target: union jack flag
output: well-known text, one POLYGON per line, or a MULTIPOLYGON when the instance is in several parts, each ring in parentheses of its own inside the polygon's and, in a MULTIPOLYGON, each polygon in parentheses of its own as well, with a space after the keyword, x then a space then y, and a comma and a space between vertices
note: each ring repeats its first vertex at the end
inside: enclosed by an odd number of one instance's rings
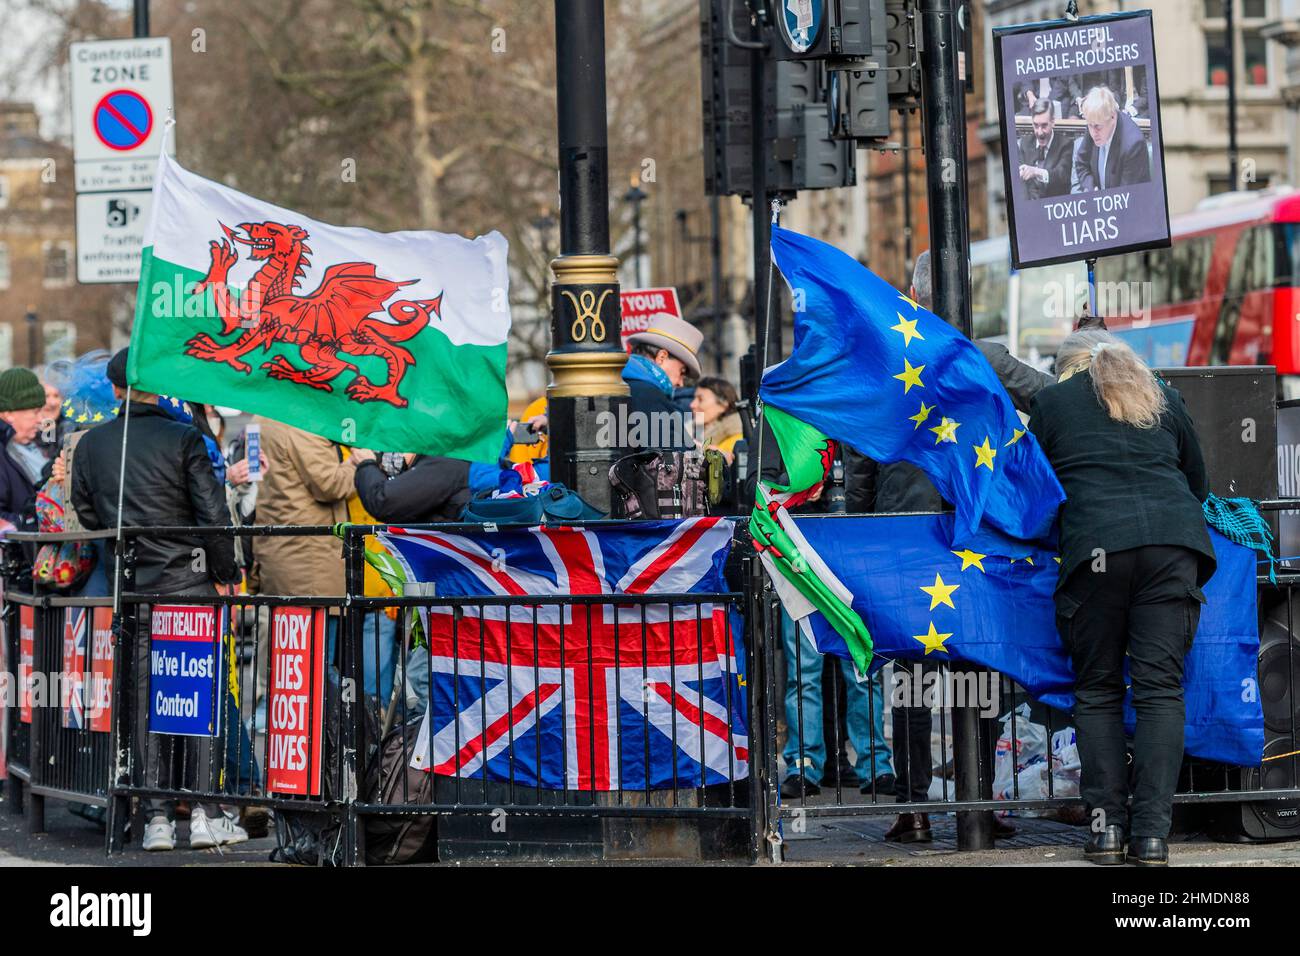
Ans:
POLYGON ((466 535, 391 527, 381 538, 412 581, 434 595, 511 599, 494 604, 430 607, 420 609, 432 661, 431 697, 411 765, 441 774, 553 789, 601 791, 703 786, 745 778, 748 752, 740 616, 709 596, 727 591, 723 575, 734 523, 718 517, 586 529, 556 526, 466 535), (699 599, 674 603, 619 603, 617 595, 702 595, 699 599), (527 599, 564 597, 602 594, 611 600, 543 603, 527 599))
POLYGON ((83 608, 66 608, 65 613, 62 688, 62 726, 67 729, 83 729, 85 725, 85 694, 87 662, 87 646, 89 630, 87 610, 83 608))

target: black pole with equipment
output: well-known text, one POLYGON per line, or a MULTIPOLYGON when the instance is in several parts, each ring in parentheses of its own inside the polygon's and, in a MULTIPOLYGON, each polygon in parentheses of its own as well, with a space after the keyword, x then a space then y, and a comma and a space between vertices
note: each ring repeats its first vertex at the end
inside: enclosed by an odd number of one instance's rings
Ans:
MULTIPOLYGON (((966 176, 964 95, 958 73, 959 31, 953 0, 924 0, 920 3, 923 44, 921 59, 923 110, 934 312, 969 336, 971 332, 966 176)), ((991 780, 981 753, 979 709, 974 705, 953 706, 953 722, 957 800, 962 801, 986 799, 982 777, 991 780)), ((958 849, 976 850, 992 848, 992 816, 986 812, 958 812, 958 849)))
MULTIPOLYGON (((769 67, 762 22, 755 16, 753 40, 756 45, 751 50, 751 139, 753 279, 754 338, 757 361, 755 384, 761 378, 765 362, 776 361, 780 354, 780 323, 769 321, 768 307, 771 255, 770 250, 771 230, 767 170, 767 132, 766 72, 769 67)), ((757 393, 750 398, 757 400, 757 393)))
POLYGON ((627 360, 621 344, 621 313, 617 273, 618 259, 610 254, 604 0, 555 0, 558 152, 560 179, 560 256, 552 262, 552 345, 546 360, 553 379, 547 390, 552 479, 574 489, 592 506, 608 514, 613 505, 608 470, 619 452, 617 439, 610 447, 600 447, 596 441, 601 413, 615 413, 629 392, 620 375, 627 360))
POLYGON ((1227 52, 1227 86, 1229 189, 1236 190, 1240 188, 1239 177, 1239 164, 1237 130, 1237 120, 1236 69, 1234 0, 1223 0, 1225 24, 1225 40, 1227 52))

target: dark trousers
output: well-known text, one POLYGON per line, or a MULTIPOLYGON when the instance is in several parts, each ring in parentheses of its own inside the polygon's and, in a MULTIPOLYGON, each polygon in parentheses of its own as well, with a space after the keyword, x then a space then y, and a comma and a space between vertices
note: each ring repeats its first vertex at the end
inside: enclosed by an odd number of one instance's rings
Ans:
POLYGON ((1081 793, 1098 826, 1117 825, 1132 837, 1168 838, 1173 798, 1183 754, 1184 706, 1182 682, 1184 658, 1194 638, 1203 596, 1196 586, 1197 560, 1195 553, 1182 547, 1149 546, 1105 554, 1075 569, 1056 595, 1057 625, 1075 670, 1075 724, 1081 763, 1081 793), (1126 654, 1136 716, 1132 786, 1127 766, 1123 713, 1126 654), (1131 819, 1127 803, 1132 796, 1131 819))
MULTIPOLYGON (((929 706, 905 706, 893 706, 891 713, 896 784, 895 792, 898 802, 922 802, 927 800, 933 776, 932 731, 932 712, 929 706)), ((918 672, 916 662, 904 661, 897 663, 894 678, 897 687, 908 701, 914 700, 913 694, 920 695, 923 688, 913 686, 913 675, 919 673, 922 680, 933 679, 927 675, 940 673, 940 666, 934 662, 920 664, 918 672)))

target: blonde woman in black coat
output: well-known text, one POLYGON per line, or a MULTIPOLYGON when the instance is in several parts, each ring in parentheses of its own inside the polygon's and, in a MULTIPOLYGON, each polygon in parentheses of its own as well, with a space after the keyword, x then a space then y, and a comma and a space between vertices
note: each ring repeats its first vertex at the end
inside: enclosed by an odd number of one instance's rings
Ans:
POLYGON ((1158 380, 1131 348, 1106 331, 1088 330, 1069 335, 1058 352, 1059 382, 1039 392, 1031 405, 1030 427, 1054 468, 1067 496, 1060 515, 1060 575, 1056 591, 1057 627, 1072 659, 1076 678, 1075 720, 1082 766, 1081 791, 1095 822, 1084 856, 1100 864, 1165 865, 1172 801, 1183 753, 1184 706, 1182 684, 1184 656, 1192 643, 1204 598, 1200 588, 1214 572, 1215 560, 1201 506, 1208 493, 1205 468, 1196 432, 1179 393, 1158 380), (1126 656, 1137 717, 1133 783, 1130 789, 1123 721, 1126 656))

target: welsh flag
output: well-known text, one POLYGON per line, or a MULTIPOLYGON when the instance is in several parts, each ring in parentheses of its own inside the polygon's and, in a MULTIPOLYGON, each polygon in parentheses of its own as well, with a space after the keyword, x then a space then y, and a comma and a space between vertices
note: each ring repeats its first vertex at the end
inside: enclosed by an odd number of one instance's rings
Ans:
POLYGON ((163 152, 154 185, 152 219, 147 228, 128 369, 129 382, 141 389, 259 413, 349 445, 490 461, 498 455, 506 413, 505 366, 509 326, 507 242, 497 231, 474 239, 423 231, 385 233, 328 225, 243 194, 184 170, 163 152))

